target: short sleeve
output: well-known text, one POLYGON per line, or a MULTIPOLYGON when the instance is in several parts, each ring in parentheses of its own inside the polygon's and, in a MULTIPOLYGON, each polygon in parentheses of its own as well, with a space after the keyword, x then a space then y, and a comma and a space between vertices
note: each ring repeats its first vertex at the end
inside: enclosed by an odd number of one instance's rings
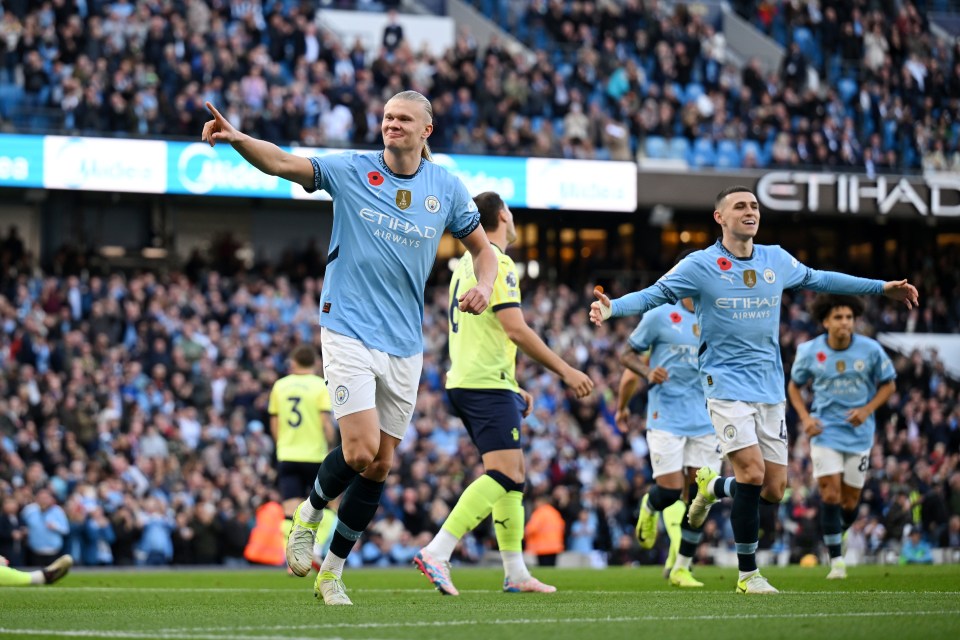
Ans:
POLYGON ((501 257, 498 266, 498 274, 496 278, 490 300, 490 306, 494 312, 507 308, 520 306, 521 299, 517 274, 515 265, 512 260, 501 257))
POLYGON ((805 345, 801 345, 797 350, 796 356, 791 371, 791 381, 798 385, 802 385, 809 381, 812 376, 810 368, 810 359, 809 355, 810 349, 805 347, 805 345))
POLYGON ((331 197, 335 197, 343 180, 348 176, 356 153, 339 153, 309 158, 314 170, 314 188, 308 191, 325 190, 331 197))
POLYGON ((453 191, 451 198, 451 206, 448 212, 446 223, 446 227, 456 239, 462 239, 474 231, 480 224, 480 216, 475 203, 461 180, 455 177, 451 176, 453 191))
POLYGON ((897 377, 895 368, 892 361, 889 357, 884 349, 879 345, 877 345, 872 374, 877 384, 882 384, 893 380, 897 377))
POLYGON ((652 347, 656 339, 656 335, 657 331, 654 319, 657 314, 650 312, 644 314, 637 326, 628 338, 628 345, 639 353, 645 352, 652 347))

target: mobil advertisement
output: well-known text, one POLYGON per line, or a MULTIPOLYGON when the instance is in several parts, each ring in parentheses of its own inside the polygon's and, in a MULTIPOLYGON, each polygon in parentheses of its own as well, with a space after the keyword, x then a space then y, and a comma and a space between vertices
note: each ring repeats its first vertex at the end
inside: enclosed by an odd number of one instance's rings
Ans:
POLYGON ((43 139, 43 186, 53 189, 143 193, 165 193, 167 188, 166 171, 167 143, 160 141, 48 136, 43 139))
POLYGON ((289 198, 289 183, 277 177, 264 174, 246 161, 228 144, 219 144, 214 147, 202 142, 191 143, 171 142, 168 146, 167 163, 168 193, 204 196, 235 196, 281 198, 289 198))
POLYGON ((632 212, 637 209, 637 166, 631 162, 625 162, 531 158, 526 160, 527 184, 528 188, 526 202, 527 207, 539 209, 565 209, 570 210, 632 212))
POLYGON ((0 136, 0 186, 13 187, 43 187, 43 138, 39 136, 17 135, 0 136))

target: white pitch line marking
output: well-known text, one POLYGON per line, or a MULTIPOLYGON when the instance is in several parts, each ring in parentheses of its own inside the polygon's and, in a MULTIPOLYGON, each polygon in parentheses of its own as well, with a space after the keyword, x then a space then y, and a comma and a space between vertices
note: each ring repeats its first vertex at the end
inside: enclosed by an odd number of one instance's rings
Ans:
MULTIPOLYGON (((66 591, 75 592, 108 592, 195 593, 267 593, 286 594, 303 592, 304 588, 254 588, 200 587, 186 588, 164 587, 102 587, 90 586, 74 587, 63 585, 34 591, 31 595, 66 591)), ((873 590, 799 591, 781 590, 780 595, 827 595, 850 594, 889 595, 960 595, 960 591, 913 591, 873 590)), ((616 595, 634 596, 640 594, 653 597, 661 595, 670 599, 680 593, 676 591, 578 590, 561 589, 558 593, 584 595, 592 594, 605 596, 616 595)), ((349 593, 387 593, 432 594, 435 590, 428 587, 422 588, 347 588, 349 593)), ((460 590, 461 593, 482 594, 500 594, 497 588, 484 589, 460 590)), ((700 593, 713 597, 719 595, 735 595, 732 590, 727 594, 723 592, 708 591, 700 593)), ((683 597, 695 596, 699 594, 683 592, 683 597)))
POLYGON ((425 628, 451 626, 538 624, 578 624, 695 621, 718 621, 741 620, 830 618, 857 617, 888 617, 934 615, 960 615, 960 610, 944 611, 934 611, 910 611, 894 612, 888 611, 866 612, 830 612, 783 614, 732 614, 689 616, 642 616, 587 618, 560 618, 471 620, 447 620, 408 622, 323 623, 307 625, 249 626, 182 629, 162 629, 161 633, 173 635, 192 631, 213 632, 244 631, 281 631, 285 630, 294 631, 304 629, 317 630, 324 629, 425 628))

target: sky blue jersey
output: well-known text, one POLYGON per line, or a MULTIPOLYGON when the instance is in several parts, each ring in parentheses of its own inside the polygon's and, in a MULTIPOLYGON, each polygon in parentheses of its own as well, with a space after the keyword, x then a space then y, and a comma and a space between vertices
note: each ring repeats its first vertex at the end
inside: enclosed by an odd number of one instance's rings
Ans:
POLYGON ((386 166, 382 152, 346 152, 309 159, 314 166, 315 188, 327 191, 333 199, 334 219, 327 266, 320 301, 320 325, 355 338, 370 347, 402 358, 422 353, 423 294, 426 280, 435 261, 438 244, 445 228, 457 238, 464 238, 479 226, 479 213, 464 184, 446 169, 423 159, 418 170, 412 177, 395 174, 386 166))
POLYGON ((872 413, 860 426, 855 427, 846 421, 846 414, 851 409, 864 406, 876 395, 878 387, 896 378, 896 373, 892 362, 880 344, 869 337, 855 334, 846 350, 834 350, 829 347, 826 333, 798 346, 797 353, 791 372, 792 381, 799 386, 813 379, 813 397, 812 415, 822 421, 823 433, 812 438, 812 443, 839 451, 858 454, 870 449, 873 444, 875 431, 875 418, 872 413))
POLYGON ((810 269, 777 245, 755 245, 750 258, 736 258, 718 240, 713 246, 689 255, 650 287, 612 301, 612 316, 635 315, 667 303, 674 303, 685 297, 693 298, 701 331, 698 350, 701 384, 708 399, 736 400, 776 404, 785 400, 784 375, 779 345, 779 323, 782 293, 786 289, 804 288, 816 291, 849 294, 882 294, 884 281, 860 278, 838 273, 810 269))
POLYGON ((663 367, 670 376, 665 383, 650 386, 648 393, 647 428, 664 431, 678 436, 691 437, 715 434, 706 407, 698 370, 697 351, 700 330, 696 315, 685 308, 681 302, 656 308, 644 314, 640 322, 628 339, 630 346, 639 353, 651 350, 649 368, 663 367))

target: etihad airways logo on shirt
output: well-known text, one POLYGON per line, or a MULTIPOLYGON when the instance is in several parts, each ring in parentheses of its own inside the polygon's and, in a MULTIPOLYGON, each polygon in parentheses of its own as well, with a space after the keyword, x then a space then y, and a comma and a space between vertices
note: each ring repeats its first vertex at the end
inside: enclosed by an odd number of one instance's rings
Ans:
POLYGON ((758 296, 756 297, 727 297, 715 299, 714 306, 719 309, 730 310, 734 312, 731 316, 732 319, 746 320, 763 319, 768 319, 779 309, 781 296, 774 296, 764 297, 758 296))
POLYGON ((420 246, 421 240, 435 238, 438 234, 437 228, 429 226, 420 226, 396 217, 367 208, 362 208, 359 213, 361 218, 377 227, 372 235, 376 237, 406 246, 416 248, 420 246))

